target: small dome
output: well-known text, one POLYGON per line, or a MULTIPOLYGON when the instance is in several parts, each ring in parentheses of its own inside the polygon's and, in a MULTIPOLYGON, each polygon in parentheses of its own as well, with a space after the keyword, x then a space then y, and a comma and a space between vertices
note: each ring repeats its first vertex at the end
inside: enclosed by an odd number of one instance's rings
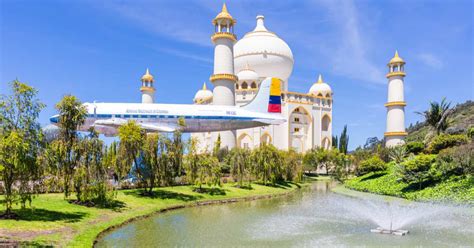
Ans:
POLYGON ((313 84, 308 93, 309 94, 316 96, 324 96, 322 97, 332 96, 332 92, 331 88, 327 83, 323 82, 322 76, 320 74, 317 82, 313 84))
POLYGON ((253 70, 249 68, 248 62, 245 67, 237 73, 238 80, 241 81, 254 82, 258 81, 259 77, 259 75, 253 70))
POLYGON ((228 20, 233 24, 237 23, 236 22, 233 18, 228 11, 225 3, 224 2, 222 9, 222 11, 217 15, 213 21, 213 24, 216 25, 218 20, 228 20))
POLYGON ((202 88, 202 89, 198 91, 195 95, 194 100, 193 98, 194 103, 195 103, 199 104, 207 101, 212 100, 213 96, 213 95, 212 91, 208 90, 205 81, 202 88))
POLYGON ((390 60, 389 64, 405 64, 405 62, 400 56, 399 58, 398 51, 396 51, 394 57, 390 60))
POLYGON ((154 82, 154 78, 153 75, 151 75, 148 68, 146 69, 146 73, 142 76, 141 81, 146 82, 154 82))

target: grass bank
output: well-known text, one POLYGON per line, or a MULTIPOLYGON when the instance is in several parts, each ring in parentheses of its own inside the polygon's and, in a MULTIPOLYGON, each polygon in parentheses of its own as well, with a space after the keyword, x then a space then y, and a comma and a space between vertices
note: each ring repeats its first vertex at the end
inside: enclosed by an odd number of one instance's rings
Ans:
POLYGON ((424 185, 421 189, 398 180, 398 178, 391 170, 384 172, 372 172, 362 176, 351 179, 345 182, 345 187, 358 191, 367 192, 383 195, 394 196, 417 201, 433 201, 469 204, 474 204, 474 178, 470 177, 452 177, 447 180, 438 182, 434 182, 428 185, 424 185))
POLYGON ((96 237, 103 231, 126 222, 132 219, 152 214, 172 207, 183 207, 208 203, 210 201, 217 201, 235 199, 250 199, 254 197, 282 195, 291 192, 303 186, 309 185, 316 179, 309 179, 306 183, 298 184, 290 183, 273 187, 253 184, 251 189, 236 188, 231 184, 226 184, 221 188, 208 189, 205 193, 195 193, 192 186, 180 186, 156 188, 152 197, 140 195, 141 190, 124 190, 118 191, 116 201, 113 207, 105 208, 87 207, 69 203, 64 199, 63 194, 41 194, 34 199, 32 209, 21 210, 16 207, 15 211, 20 215, 20 220, 0 220, 0 242, 17 242, 29 245, 42 245, 85 247, 91 247, 96 237))

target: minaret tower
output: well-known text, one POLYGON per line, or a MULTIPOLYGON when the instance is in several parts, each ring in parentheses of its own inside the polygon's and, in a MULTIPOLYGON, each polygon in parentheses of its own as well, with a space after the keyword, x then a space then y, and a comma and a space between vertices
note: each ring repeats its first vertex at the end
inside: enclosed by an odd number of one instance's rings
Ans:
POLYGON ((149 104, 154 103, 154 97, 155 89, 153 84, 154 82, 154 78, 150 73, 148 67, 145 74, 144 74, 141 79, 142 85, 140 89, 142 93, 142 103, 144 103, 149 104))
POLYGON ((388 74, 386 76, 388 79, 388 100, 385 106, 387 109, 387 115, 386 132, 384 133, 385 139, 385 147, 393 147, 404 143, 403 139, 408 134, 405 130, 405 113, 404 109, 406 105, 404 98, 404 80, 405 74, 404 69, 405 61, 398 55, 398 51, 396 51, 394 56, 388 64, 389 70, 388 74))
MULTIPOLYGON (((237 77, 234 73, 234 69, 233 46, 236 41, 236 37, 233 31, 236 20, 228 13, 226 5, 224 4, 221 11, 212 22, 215 27, 215 33, 210 37, 215 46, 214 53, 214 72, 210 79, 210 81, 214 84, 213 95, 213 105, 235 105, 235 95, 234 88, 237 81, 237 77)), ((236 135, 235 131, 225 131, 223 132, 215 133, 214 141, 220 133, 221 140, 221 146, 231 148, 235 147, 236 141, 236 135)))

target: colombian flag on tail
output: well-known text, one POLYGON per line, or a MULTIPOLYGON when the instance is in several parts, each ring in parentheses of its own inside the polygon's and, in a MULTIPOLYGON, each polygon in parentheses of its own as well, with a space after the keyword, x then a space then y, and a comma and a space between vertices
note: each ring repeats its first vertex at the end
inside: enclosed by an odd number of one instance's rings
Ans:
POLYGON ((275 113, 281 113, 281 81, 277 78, 271 78, 270 92, 268 108, 268 112, 275 113))

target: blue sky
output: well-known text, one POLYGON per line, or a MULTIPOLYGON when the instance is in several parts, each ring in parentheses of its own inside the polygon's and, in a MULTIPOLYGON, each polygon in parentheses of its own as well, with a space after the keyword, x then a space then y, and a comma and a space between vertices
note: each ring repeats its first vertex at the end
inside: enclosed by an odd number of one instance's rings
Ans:
MULTIPOLYGON (((275 32, 288 43, 294 54, 295 63, 289 86, 291 91, 307 92, 320 72, 334 90, 333 130, 338 135, 344 125, 348 125, 351 149, 364 143, 367 137, 375 136, 382 137, 385 129, 386 73, 386 64, 397 48, 406 62, 406 114, 407 124, 422 119, 413 112, 424 110, 430 100, 439 100, 444 97, 456 104, 474 98, 473 61, 473 2, 468 0, 438 1, 378 1, 374 0, 354 1, 278 1, 241 0, 227 2, 228 10, 238 21, 235 30, 238 37, 253 29, 256 15, 264 14, 267 28, 275 32)), ((49 116, 55 114, 54 105, 65 94, 74 94, 84 101, 140 102, 139 79, 148 66, 156 79, 157 101, 164 103, 191 103, 195 93, 212 73, 213 46, 210 39, 213 29, 211 21, 220 10, 222 1, 124 1, 48 0, 42 1, 0 0, 0 94, 8 92, 7 83, 17 78, 34 86, 40 91, 39 97, 47 106, 40 116, 41 123, 46 124, 49 116)))

